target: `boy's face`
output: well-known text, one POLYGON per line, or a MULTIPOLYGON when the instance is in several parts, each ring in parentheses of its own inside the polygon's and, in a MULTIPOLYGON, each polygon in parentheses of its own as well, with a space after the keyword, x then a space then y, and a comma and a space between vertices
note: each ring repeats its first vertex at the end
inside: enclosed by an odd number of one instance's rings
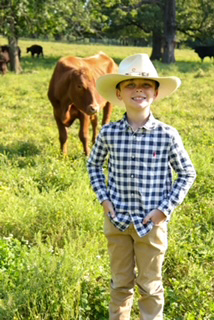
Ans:
POLYGON ((156 97, 158 93, 158 89, 156 89, 156 82, 152 80, 142 79, 135 78, 135 79, 126 80, 121 82, 118 89, 116 89, 116 94, 119 100, 123 100, 127 110, 134 109, 139 111, 145 108, 149 108, 152 103, 156 97))

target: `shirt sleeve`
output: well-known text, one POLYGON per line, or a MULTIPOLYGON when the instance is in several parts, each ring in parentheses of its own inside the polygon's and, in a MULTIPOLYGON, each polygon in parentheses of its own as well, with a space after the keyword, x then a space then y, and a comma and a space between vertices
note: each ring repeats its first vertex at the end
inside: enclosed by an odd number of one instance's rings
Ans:
POLYGON ((105 125, 100 132, 100 133, 97 138, 94 146, 91 152, 87 165, 88 172, 90 177, 90 181, 93 189, 97 195, 99 202, 101 203, 105 200, 109 200, 106 184, 106 179, 103 168, 104 163, 108 153, 108 148, 105 139, 104 135, 105 125))
POLYGON ((196 178, 196 172, 194 167, 187 152, 184 147, 180 136, 176 130, 173 136, 169 154, 169 161, 172 168, 177 173, 177 177, 173 185, 171 190, 167 196, 163 200, 159 206, 158 209, 162 211, 166 216, 170 215, 177 206, 182 203, 187 194, 189 190, 193 184, 196 178))

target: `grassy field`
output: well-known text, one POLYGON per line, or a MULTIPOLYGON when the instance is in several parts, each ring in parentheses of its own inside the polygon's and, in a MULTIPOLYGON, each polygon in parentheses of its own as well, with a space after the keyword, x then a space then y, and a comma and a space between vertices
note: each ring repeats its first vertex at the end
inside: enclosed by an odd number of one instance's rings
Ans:
MULTIPOLYGON (((0 320, 7 320, 108 320, 108 310, 110 274, 106 243, 103 233, 103 217, 102 210, 89 184, 89 179, 86 169, 86 159, 83 154, 81 144, 77 137, 79 124, 77 121, 69 130, 69 156, 65 159, 60 156, 59 151, 58 133, 53 116, 52 107, 47 98, 47 91, 50 78, 57 60, 66 55, 88 56, 103 50, 119 63, 126 56, 134 53, 143 52, 150 54, 151 48, 81 45, 38 41, 22 40, 18 43, 22 51, 22 63, 23 73, 19 75, 8 73, 4 77, 0 76, 0 320), (40 44, 44 47, 45 59, 30 58, 25 48, 35 43, 40 44)), ((214 319, 214 264, 213 260, 214 244, 214 105, 213 85, 214 81, 214 65, 207 57, 202 65, 200 59, 192 50, 182 49, 175 52, 177 62, 170 66, 155 62, 159 75, 176 75, 182 79, 182 86, 175 94, 152 106, 153 113, 161 120, 177 128, 181 135, 197 171, 197 179, 184 202, 175 212, 169 226, 169 247, 164 264, 165 304, 165 320, 214 319)), ((115 106, 111 120, 117 120, 123 115, 124 110, 115 106)), ((133 320, 138 320, 137 293, 132 315, 133 320)), ((0 44, 5 44, 6 40, 0 37, 0 44)))

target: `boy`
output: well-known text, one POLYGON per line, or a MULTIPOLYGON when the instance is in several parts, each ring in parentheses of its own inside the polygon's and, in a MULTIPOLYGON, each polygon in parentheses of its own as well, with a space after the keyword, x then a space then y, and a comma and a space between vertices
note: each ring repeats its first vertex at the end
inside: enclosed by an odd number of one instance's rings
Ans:
POLYGON ((120 63, 118 74, 111 74, 100 77, 97 81, 97 90, 105 98, 112 103, 119 106, 125 105, 126 113, 122 120, 104 126, 100 132, 88 161, 88 168, 92 186, 97 195, 99 200, 103 207, 105 216, 104 231, 107 238, 112 278, 111 283, 111 299, 109 309, 109 320, 124 319, 129 319, 133 300, 134 284, 138 285, 141 298, 139 299, 140 319, 146 320, 163 319, 164 298, 161 273, 164 257, 167 247, 167 224, 173 211, 184 199, 195 179, 196 175, 193 165, 183 145, 177 130, 155 119, 151 112, 150 107, 154 100, 159 100, 175 91, 182 84, 178 77, 158 77, 157 72, 147 54, 136 54, 125 59, 120 63), (108 185, 106 185, 103 165, 107 155, 109 156, 108 169, 108 185), (172 182, 172 168, 177 174, 177 179, 172 182), (137 266, 137 274, 134 273, 137 266))

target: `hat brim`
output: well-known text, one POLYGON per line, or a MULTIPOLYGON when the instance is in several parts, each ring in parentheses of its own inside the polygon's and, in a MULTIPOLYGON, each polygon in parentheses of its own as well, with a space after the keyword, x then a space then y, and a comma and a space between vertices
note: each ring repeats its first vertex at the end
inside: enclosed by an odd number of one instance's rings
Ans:
POLYGON ((115 105, 120 106, 124 106, 124 105, 123 101, 119 100, 116 95, 116 87, 119 82, 127 80, 136 78, 141 79, 155 80, 155 81, 159 82, 158 94, 154 101, 156 101, 160 100, 173 93, 181 84, 181 80, 177 77, 172 76, 170 77, 147 77, 127 75, 115 74, 107 74, 97 79, 96 83, 96 87, 100 95, 102 96, 108 101, 115 105))

